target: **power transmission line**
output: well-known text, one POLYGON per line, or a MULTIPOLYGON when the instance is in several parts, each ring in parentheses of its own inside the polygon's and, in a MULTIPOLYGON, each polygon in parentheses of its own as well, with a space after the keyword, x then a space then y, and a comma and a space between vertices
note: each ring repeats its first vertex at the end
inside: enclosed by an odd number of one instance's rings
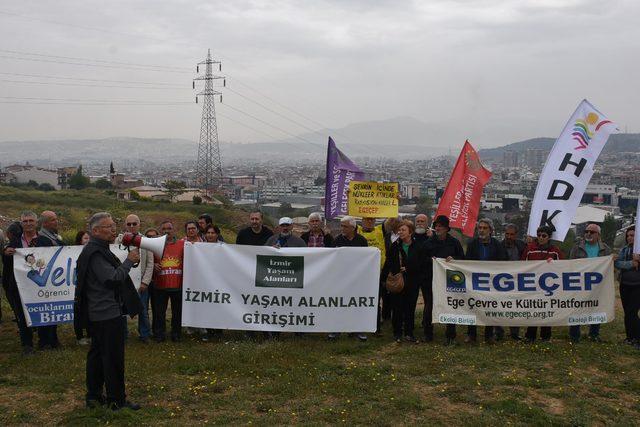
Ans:
POLYGON ((12 104, 35 105, 55 105, 78 106, 168 106, 179 105, 192 104, 191 102, 161 103, 113 103, 71 102, 50 102, 28 101, 0 101, 0 104, 12 104))
POLYGON ((239 120, 233 118, 225 114, 218 112, 217 111, 217 115, 231 121, 236 123, 253 131, 260 134, 264 135, 273 140, 277 140, 278 138, 268 133, 253 127, 239 120))
POLYGON ((30 77, 50 79, 65 80, 73 80, 97 82, 117 83, 136 84, 154 85, 159 86, 163 85, 168 86, 174 86, 178 88, 184 88, 185 86, 177 83, 155 82, 130 81, 124 80, 95 79, 84 78, 80 77, 56 76, 48 75, 34 74, 14 73, 4 72, 0 72, 0 75, 7 75, 25 77, 30 77))
POLYGON ((274 125, 254 116, 254 115, 245 112, 225 102, 223 105, 239 113, 247 116, 266 125, 278 130, 281 132, 286 134, 294 138, 312 145, 319 146, 319 144, 315 143, 304 138, 298 135, 293 134, 279 127, 274 125))
POLYGON ((144 68, 138 67, 119 65, 95 64, 84 63, 64 61, 53 60, 34 58, 21 58, 13 56, 1 55, 0 54, 0 58, 24 61, 36 62, 51 63, 71 65, 77 66, 96 67, 100 68, 121 69, 127 69, 139 71, 152 71, 157 72, 178 73, 182 74, 190 72, 186 71, 181 71, 165 69, 144 68))
POLYGON ((228 90, 245 99, 261 107, 266 110, 283 118, 290 121, 303 128, 313 133, 316 133, 320 135, 325 136, 325 135, 321 133, 317 130, 310 128, 305 125, 298 122, 288 117, 281 113, 270 108, 259 102, 254 100, 227 86, 227 90, 228 90))
POLYGON ((49 82, 27 81, 0 79, 0 82, 19 84, 26 84, 63 86, 86 87, 109 88, 136 89, 143 89, 166 90, 185 90, 185 88, 167 87, 141 86, 130 86, 108 85, 91 84, 73 83, 49 82))
POLYGON ((154 102, 135 100, 115 100, 93 99, 58 98, 30 97, 1 96, 0 96, 0 99, 4 99, 24 101, 59 101, 72 103, 75 102, 87 102, 109 104, 109 103, 128 104, 132 104, 134 105, 138 103, 163 105, 168 103, 174 105, 184 104, 183 105, 191 104, 191 102, 175 101, 162 101, 154 102))
POLYGON ((3 49, 0 49, 0 52, 15 54, 23 56, 35 56, 62 59, 76 60, 80 61, 102 63, 106 64, 121 65, 139 67, 150 68, 171 69, 188 72, 191 71, 185 67, 181 67, 158 65, 139 64, 126 62, 122 62, 107 60, 102 60, 87 58, 63 56, 46 54, 31 52, 27 52, 3 49))

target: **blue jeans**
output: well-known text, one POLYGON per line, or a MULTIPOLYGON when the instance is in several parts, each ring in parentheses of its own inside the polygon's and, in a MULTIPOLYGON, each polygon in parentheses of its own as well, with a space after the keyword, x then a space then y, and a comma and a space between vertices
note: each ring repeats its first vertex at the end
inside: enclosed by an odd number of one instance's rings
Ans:
POLYGON ((149 338, 151 334, 151 330, 150 326, 148 313, 149 299, 149 293, 148 288, 147 290, 139 292, 140 299, 142 303, 143 308, 142 312, 138 315, 138 332, 140 338, 149 338))
MULTIPOLYGON (((573 325, 575 326, 570 326, 569 331, 570 338, 576 341, 580 339, 581 333, 580 326, 578 325, 573 325)), ((593 324, 589 325, 589 336, 592 337, 597 337, 599 336, 600 328, 601 324, 593 324)))

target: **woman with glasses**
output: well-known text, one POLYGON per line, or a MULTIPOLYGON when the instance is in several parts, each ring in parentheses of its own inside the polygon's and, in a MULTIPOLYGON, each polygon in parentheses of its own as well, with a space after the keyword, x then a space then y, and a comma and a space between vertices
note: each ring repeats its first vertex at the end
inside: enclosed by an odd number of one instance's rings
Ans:
MULTIPOLYGON (((595 223, 591 223, 586 226, 584 233, 584 239, 578 239, 576 243, 572 248, 569 255, 569 259, 591 258, 611 255, 612 252, 610 248, 601 238, 601 227, 595 223)), ((600 323, 589 325, 589 339, 595 342, 600 342, 600 323)), ((570 340, 575 343, 579 342, 581 337, 580 325, 574 325, 569 327, 569 332, 570 340)))
POLYGON ((203 239, 200 237, 199 232, 198 225, 196 221, 187 221, 185 224, 185 235, 184 240, 187 242, 195 243, 199 242, 203 242, 203 239))
MULTIPOLYGON (((540 226, 537 230, 537 238, 527 245, 522 255, 522 260, 545 260, 550 261, 563 259, 564 256, 559 248, 551 243, 551 237, 553 230, 548 226, 540 226)), ((528 327, 525 336, 526 340, 532 343, 535 341, 537 334, 537 327, 528 327)), ((551 338, 551 327, 540 327, 540 338, 544 341, 549 341, 551 338)))

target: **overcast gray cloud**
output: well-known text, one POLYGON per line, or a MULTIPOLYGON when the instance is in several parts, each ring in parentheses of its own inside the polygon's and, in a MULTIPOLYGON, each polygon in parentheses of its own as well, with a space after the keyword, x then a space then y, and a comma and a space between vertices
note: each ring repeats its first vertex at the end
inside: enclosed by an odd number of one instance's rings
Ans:
MULTIPOLYGON (((493 146, 531 137, 557 135, 579 101, 586 97, 629 131, 640 131, 636 94, 640 88, 637 78, 640 4, 635 1, 550 0, 520 1, 479 0, 475 1, 434 0, 421 2, 375 1, 135 1, 11 1, 0 1, 0 73, 0 102, 37 102, 41 104, 0 104, 0 140, 122 136, 198 138, 201 104, 193 104, 191 85, 196 62, 202 60, 209 46, 223 62, 223 73, 229 77, 223 105, 217 105, 221 140, 242 142, 284 138, 287 134, 235 111, 232 106, 295 135, 308 130, 250 102, 248 97, 310 128, 339 127, 355 122, 409 115, 448 131, 449 140, 434 143, 455 146, 468 137, 479 146, 493 146), (142 82, 110 85, 143 87, 145 83, 169 83, 177 86, 153 85, 154 89, 52 85, 75 81, 15 75, 24 74, 142 82), (27 55, 31 53, 164 66, 153 71, 121 68, 121 64, 93 63, 104 67, 70 65, 77 60, 27 55), (176 105, 67 105, 85 99, 84 104, 117 101, 124 103, 185 103, 176 105), (282 109, 274 100, 316 121, 311 122, 282 109)), ((91 84, 87 79, 75 83, 91 84)))

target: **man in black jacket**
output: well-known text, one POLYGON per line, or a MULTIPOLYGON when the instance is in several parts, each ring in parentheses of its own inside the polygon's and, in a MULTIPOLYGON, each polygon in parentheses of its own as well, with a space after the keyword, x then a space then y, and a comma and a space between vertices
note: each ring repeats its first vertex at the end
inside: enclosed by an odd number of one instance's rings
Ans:
POLYGON ((92 337, 91 346, 87 355, 86 378, 87 389, 86 404, 91 408, 106 402, 113 411, 125 408, 136 410, 141 407, 126 400, 124 370, 125 332, 122 323, 122 314, 128 314, 133 317, 141 312, 142 306, 134 285, 129 276, 129 269, 141 260, 137 249, 131 250, 123 263, 110 251, 109 244, 114 242, 117 236, 116 224, 108 213, 102 212, 92 216, 89 223, 91 239, 84 247, 77 261, 77 284, 75 302, 75 315, 79 316, 82 326, 87 325, 92 337), (103 395, 103 385, 106 390, 106 399, 103 395))
MULTIPOLYGON (((510 223, 504 225, 504 238, 502 243, 508 261, 517 261, 521 260, 524 251, 526 247, 526 243, 524 241, 517 238, 518 228, 515 224, 510 223)), ((522 340, 519 334, 520 327, 510 327, 510 338, 516 341, 522 340)), ((497 337, 499 340, 504 332, 501 327, 496 327, 496 333, 497 337)))
MULTIPOLYGON (((367 240, 357 232, 357 226, 355 218, 350 216, 346 216, 341 219, 340 225, 341 229, 341 234, 335 239, 334 244, 335 247, 368 247, 367 240)), ((357 333, 356 336, 359 341, 367 341, 367 335, 363 333, 357 333)), ((336 340, 340 334, 338 333, 331 333, 327 335, 329 340, 336 340)))
MULTIPOLYGON (((498 240, 492 237, 493 229, 493 224, 491 220, 484 218, 478 220, 476 227, 477 235, 468 245, 465 259, 469 260, 492 261, 502 261, 507 260, 506 254, 503 246, 498 240)), ((473 325, 468 326, 467 336, 465 342, 475 343, 477 339, 477 327, 473 325)), ((494 326, 485 326, 485 342, 491 345, 494 341, 494 326)))
MULTIPOLYGON (((58 233, 58 219, 56 213, 52 211, 45 211, 40 214, 39 221, 40 229, 34 243, 34 247, 47 247, 64 246, 62 239, 58 233)), ((57 333, 57 325, 52 325, 48 326, 41 326, 37 328, 39 337, 39 345, 40 349, 57 348, 60 346, 57 333)))
POLYGON ((14 273, 13 269, 14 265, 13 258, 17 248, 26 248, 35 246, 35 243, 38 236, 36 231, 37 223, 37 216, 34 212, 28 211, 24 211, 21 215, 19 224, 11 225, 7 230, 10 235, 9 242, 3 249, 3 287, 7 296, 8 301, 15 315, 19 331, 23 354, 28 355, 33 354, 33 328, 28 327, 14 273))
POLYGON ((263 214, 259 211, 254 211, 249 214, 250 226, 239 231, 236 240, 236 244, 241 245, 263 246, 266 242, 273 234, 273 231, 263 225, 263 214))
MULTIPOLYGON (((439 258, 443 258, 448 260, 455 259, 464 259, 464 251, 459 241, 449 234, 450 229, 449 224, 449 218, 444 215, 440 215, 435 218, 433 225, 435 229, 435 234, 426 242, 426 247, 432 257, 439 258)), ((456 328, 456 324, 446 324, 446 338, 445 345, 450 345, 455 344, 456 328)), ((427 263, 427 281, 431 283, 433 275, 433 270, 432 263, 427 263)), ((431 316, 427 316, 426 320, 430 322, 425 325, 425 336, 430 329, 432 335, 432 330, 431 316)), ((446 283, 439 283, 435 286, 446 286, 446 283)), ((425 307, 425 310, 432 310, 432 307, 425 307)))

